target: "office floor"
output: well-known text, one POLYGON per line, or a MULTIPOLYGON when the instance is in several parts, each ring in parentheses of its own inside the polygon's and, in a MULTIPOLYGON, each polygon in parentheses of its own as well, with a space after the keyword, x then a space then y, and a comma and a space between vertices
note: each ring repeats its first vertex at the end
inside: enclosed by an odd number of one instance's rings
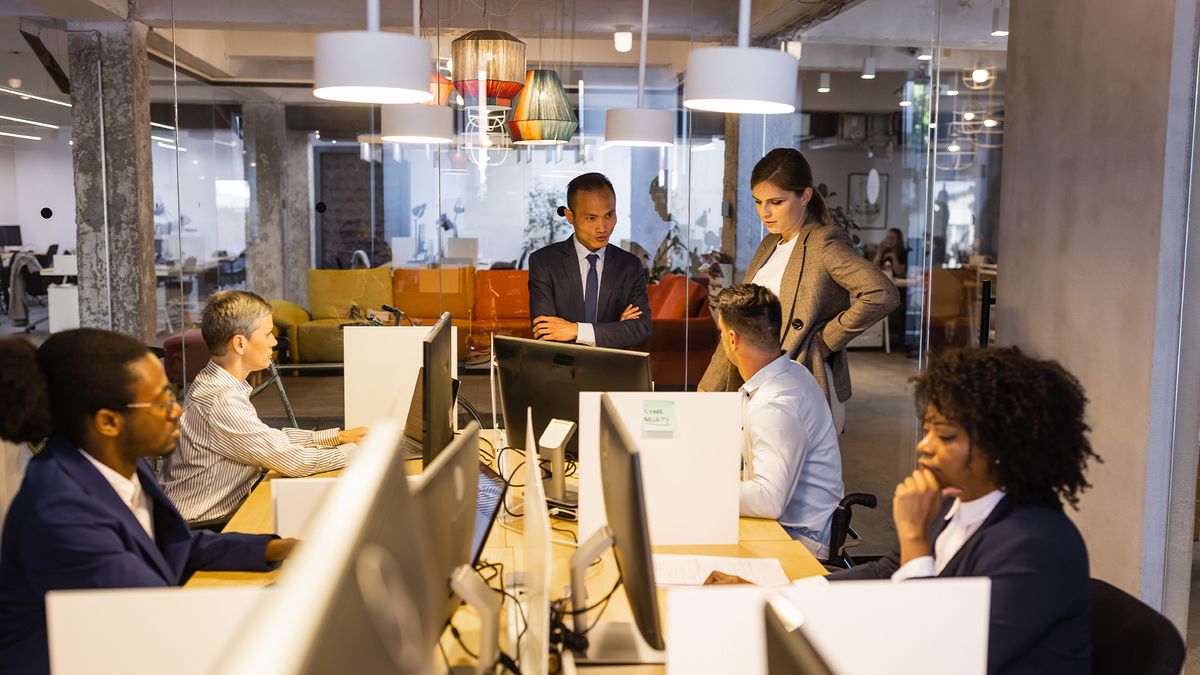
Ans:
MULTIPOLYGON (((916 362, 899 353, 887 354, 871 351, 856 351, 851 354, 854 394, 847 407, 846 431, 841 438, 844 480, 848 492, 869 492, 878 496, 879 504, 875 510, 856 509, 853 526, 865 540, 854 554, 882 554, 895 546, 895 532, 891 517, 891 495, 896 483, 912 469, 916 428, 908 380, 915 372, 916 362)), ((337 425, 344 414, 342 377, 338 375, 306 375, 302 377, 285 377, 285 388, 302 427, 337 425)), ((460 395, 473 405, 489 426, 491 422, 489 383, 485 371, 466 371, 462 376, 460 395)), ((281 426, 286 422, 279 396, 269 388, 253 401, 261 416, 270 424, 281 426)))

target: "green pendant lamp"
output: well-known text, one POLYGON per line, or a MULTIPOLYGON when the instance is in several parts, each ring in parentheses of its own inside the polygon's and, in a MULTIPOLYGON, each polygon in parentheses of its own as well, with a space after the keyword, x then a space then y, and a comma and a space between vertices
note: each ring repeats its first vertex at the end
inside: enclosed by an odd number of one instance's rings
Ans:
POLYGON ((506 125, 515 145, 558 145, 568 143, 578 126, 577 118, 568 100, 556 70, 535 69, 527 71, 525 85, 515 102, 513 117, 506 125))

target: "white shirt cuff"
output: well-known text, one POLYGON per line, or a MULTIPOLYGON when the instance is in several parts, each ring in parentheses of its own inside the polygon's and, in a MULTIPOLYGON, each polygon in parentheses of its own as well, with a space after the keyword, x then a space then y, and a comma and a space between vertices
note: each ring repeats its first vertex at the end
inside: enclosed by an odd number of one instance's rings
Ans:
POLYGON ((934 560, 932 556, 922 556, 909 561, 898 569, 891 577, 892 582, 899 582, 915 578, 924 578, 936 576, 936 572, 934 560))
POLYGON ((591 346, 595 346, 596 342, 593 324, 587 323, 578 323, 578 332, 576 340, 576 343, 591 346))

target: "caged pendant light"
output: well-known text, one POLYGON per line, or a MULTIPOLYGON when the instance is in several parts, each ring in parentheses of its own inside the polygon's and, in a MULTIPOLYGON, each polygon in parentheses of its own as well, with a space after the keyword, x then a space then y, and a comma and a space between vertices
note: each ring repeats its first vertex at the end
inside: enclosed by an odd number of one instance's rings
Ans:
POLYGON ((649 0, 643 0, 637 99, 637 107, 633 109, 611 109, 606 112, 606 126, 605 141, 613 144, 646 147, 661 147, 672 146, 674 139, 674 113, 670 110, 648 109, 643 107, 644 103, 647 35, 649 0))
MULTIPOLYGON (((429 89, 432 54, 429 43, 416 32, 412 36, 380 31, 379 0, 367 0, 367 30, 328 32, 318 35, 315 41, 313 94, 320 99, 356 103, 397 104, 425 103, 433 97, 429 89)), ((419 17, 419 0, 414 0, 414 12, 419 17)))

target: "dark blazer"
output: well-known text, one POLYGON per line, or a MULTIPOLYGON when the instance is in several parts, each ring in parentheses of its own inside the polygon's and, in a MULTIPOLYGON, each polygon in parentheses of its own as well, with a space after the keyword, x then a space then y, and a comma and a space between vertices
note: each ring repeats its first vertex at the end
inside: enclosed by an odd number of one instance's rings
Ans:
MULTIPOLYGON (((1086 548, 1079 531, 1060 508, 1017 506, 1006 496, 940 573, 940 577, 986 576, 992 580, 988 653, 988 674, 997 675, 1053 673, 1057 675, 1091 674, 1091 598, 1089 566, 1086 548)), ((893 552, 881 560, 831 574, 830 580, 889 578, 899 567, 899 552, 893 552)), ((947 522, 939 516, 931 531, 935 541, 947 522)), ((950 508, 951 500, 944 506, 943 515, 950 508)))
MULTIPOLYGON (((636 256, 609 243, 604 250, 604 267, 598 295, 597 321, 593 324, 597 347, 629 349, 643 345, 649 341, 652 327, 644 267, 636 256), (630 304, 640 307, 642 314, 638 319, 620 322, 621 312, 630 304)), ((531 320, 541 316, 555 316, 571 322, 585 323, 583 282, 573 236, 564 241, 553 243, 532 253, 529 259, 529 283, 531 320)))
POLYGON ((147 465, 139 461, 138 474, 144 491, 152 500, 156 541, 152 540, 103 475, 66 439, 55 435, 31 461, 7 516, 0 545, 0 673, 49 673, 49 663, 44 597, 49 590, 68 589, 174 586, 182 584, 197 570, 267 571, 266 547, 272 535, 218 534, 206 531, 192 531, 157 484, 147 465))
MULTIPOLYGON (((870 261, 863 258, 853 249, 849 235, 839 226, 808 223, 799 230, 799 239, 785 267, 779 294, 782 310, 781 348, 793 359, 808 368, 828 398, 846 402, 852 395, 848 356, 843 348, 855 337, 891 313, 899 305, 899 294, 893 282, 870 261), (833 352, 827 360, 834 379, 829 382, 824 369, 825 361, 814 338, 818 335, 833 352)), ((743 382, 737 369, 728 360, 723 349, 716 349, 698 386, 706 391, 737 391, 743 382)), ((749 264, 743 283, 753 283, 758 272, 768 260, 780 241, 780 235, 771 234, 764 238, 749 264)))

